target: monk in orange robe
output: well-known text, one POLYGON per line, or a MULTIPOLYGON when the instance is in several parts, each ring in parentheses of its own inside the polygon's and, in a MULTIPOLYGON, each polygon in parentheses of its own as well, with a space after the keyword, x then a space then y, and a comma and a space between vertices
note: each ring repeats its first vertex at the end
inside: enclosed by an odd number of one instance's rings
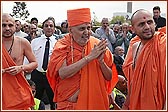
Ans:
POLYGON ((123 107, 123 109, 138 110, 160 110, 165 109, 166 99, 166 36, 164 33, 160 32, 155 32, 155 26, 154 21, 151 14, 147 11, 142 9, 137 11, 133 14, 133 15, 131 20, 133 28, 133 29, 137 35, 136 37, 131 40, 128 52, 123 65, 123 70, 125 75, 126 75, 128 82, 128 94, 127 98, 123 107))
POLYGON ((31 109, 31 108, 34 104, 34 100, 32 92, 30 87, 24 76, 24 72, 30 71, 29 72, 37 67, 37 63, 34 55, 31 49, 30 43, 25 39, 20 37, 14 37, 15 29, 15 21, 9 14, 5 14, 5 12, 2 16, 2 70, 1 68, 2 74, 2 109, 5 110, 24 110, 31 109), (29 61, 29 64, 23 65, 23 61, 25 55, 29 61))
POLYGON ((69 31, 70 33, 66 35, 62 39, 58 40, 56 44, 48 66, 47 73, 47 77, 50 85, 54 92, 54 102, 57 102, 57 109, 60 110, 66 109, 73 110, 109 110, 109 101, 108 96, 111 92, 118 80, 116 68, 113 62, 113 57, 111 53, 107 47, 107 40, 99 40, 95 38, 90 36, 91 34, 91 17, 89 8, 82 8, 80 9, 68 10, 68 16, 67 14, 68 19, 69 31))

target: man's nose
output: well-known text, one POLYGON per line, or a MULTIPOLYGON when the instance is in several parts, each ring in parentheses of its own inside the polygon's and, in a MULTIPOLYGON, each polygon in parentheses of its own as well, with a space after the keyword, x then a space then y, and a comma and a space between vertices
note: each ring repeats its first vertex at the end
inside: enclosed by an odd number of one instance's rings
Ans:
POLYGON ((86 29, 84 30, 84 34, 89 34, 90 30, 86 29))
POLYGON ((6 25, 5 29, 6 27, 6 29, 10 29, 9 25, 6 25))
POLYGON ((146 29, 150 28, 150 25, 148 23, 145 23, 145 28, 148 28, 146 29))

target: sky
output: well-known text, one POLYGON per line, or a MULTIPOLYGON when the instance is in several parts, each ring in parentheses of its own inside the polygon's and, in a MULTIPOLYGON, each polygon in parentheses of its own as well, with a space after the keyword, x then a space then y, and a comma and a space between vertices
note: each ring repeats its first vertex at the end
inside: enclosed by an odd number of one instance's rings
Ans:
MULTIPOLYGON (((30 15, 28 18, 29 21, 32 17, 37 17, 39 21, 41 23, 50 16, 52 16, 55 18, 56 22, 57 23, 66 20, 67 16, 67 11, 68 9, 83 8, 89 8, 91 9, 91 13, 92 19, 94 15, 95 16, 96 16, 100 22, 103 17, 111 18, 113 17, 113 13, 120 12, 127 12, 127 1, 23 1, 27 4, 27 8, 30 14, 30 15)), ((152 14, 152 10, 154 6, 160 6, 161 10, 161 13, 167 14, 167 2, 165 1, 132 1, 132 12, 134 12, 139 9, 144 9, 149 10, 152 14)), ((11 13, 12 11, 12 9, 15 4, 13 1, 1 1, 2 10, 1 8, 2 13, 11 13)))

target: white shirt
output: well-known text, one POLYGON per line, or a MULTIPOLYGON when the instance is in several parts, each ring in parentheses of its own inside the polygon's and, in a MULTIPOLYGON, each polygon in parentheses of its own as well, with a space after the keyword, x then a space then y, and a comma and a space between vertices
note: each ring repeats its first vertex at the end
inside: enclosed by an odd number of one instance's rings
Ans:
POLYGON ((51 35, 53 36, 47 37, 43 34, 41 36, 32 40, 31 45, 33 51, 35 56, 38 63, 38 67, 36 69, 41 72, 45 72, 42 67, 44 54, 45 50, 45 47, 47 39, 45 38, 50 38, 49 42, 50 41, 49 57, 49 60, 52 53, 54 46, 57 41, 55 36, 51 35))
POLYGON ((28 34, 24 32, 23 32, 20 30, 19 32, 15 32, 14 35, 19 37, 23 37, 23 38, 28 36, 28 34))

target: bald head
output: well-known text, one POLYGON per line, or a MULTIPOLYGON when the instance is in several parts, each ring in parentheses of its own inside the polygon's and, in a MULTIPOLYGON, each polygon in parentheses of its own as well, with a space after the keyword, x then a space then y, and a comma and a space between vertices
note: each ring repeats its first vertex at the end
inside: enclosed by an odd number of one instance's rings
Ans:
POLYGON ((2 21, 9 20, 15 23, 15 19, 7 13, 3 13, 2 16, 2 21))
POLYGON ((125 79, 125 77, 121 75, 118 75, 119 82, 120 81, 124 81, 125 79))
POLYGON ((117 90, 118 89, 123 93, 125 93, 127 90, 127 82, 124 76, 120 75, 118 75, 118 79, 119 79, 116 85, 117 90))
POLYGON ((114 51, 115 54, 118 55, 123 56, 124 54, 124 50, 121 46, 117 46, 114 51))
POLYGON ((146 16, 151 16, 152 18, 152 15, 149 11, 142 9, 135 11, 132 16, 131 18, 131 22, 132 26, 133 26, 136 19, 143 18, 146 16))

